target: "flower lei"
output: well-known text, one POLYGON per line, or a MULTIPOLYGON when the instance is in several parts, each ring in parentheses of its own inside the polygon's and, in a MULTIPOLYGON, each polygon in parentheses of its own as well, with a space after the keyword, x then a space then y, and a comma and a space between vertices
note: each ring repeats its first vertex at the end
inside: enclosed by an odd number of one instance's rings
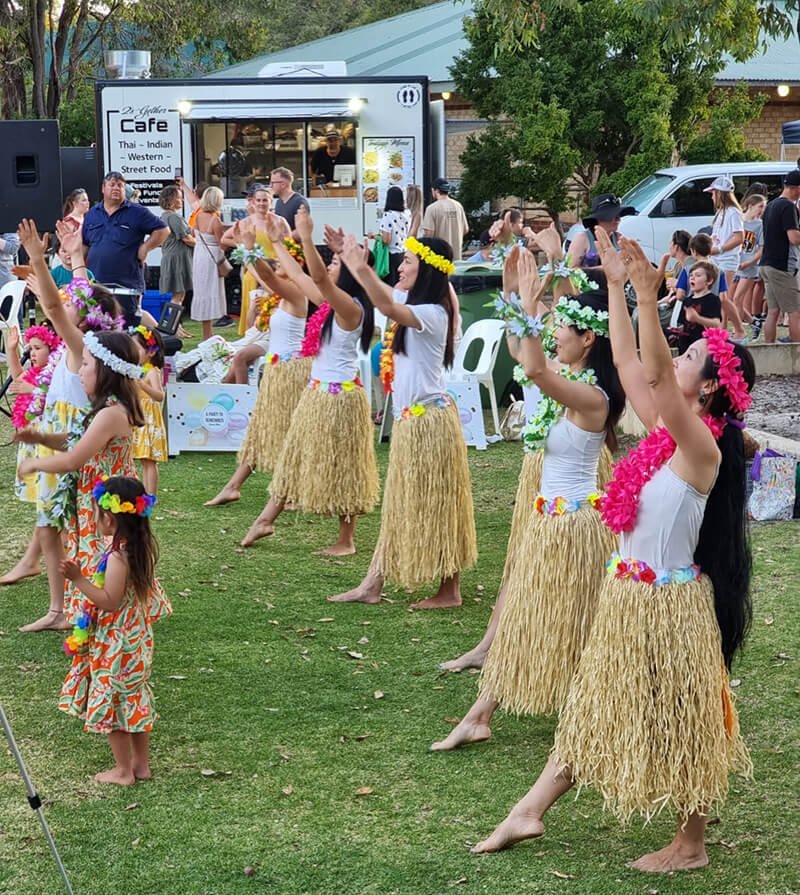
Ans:
POLYGON ((137 334, 141 335, 145 342, 145 349, 148 354, 155 354, 158 350, 158 343, 152 331, 143 325, 141 324, 129 329, 129 333, 133 336, 137 334))
MULTIPOLYGON (((526 450, 535 451, 543 448, 551 428, 564 411, 564 406, 549 396, 543 393, 532 415, 522 430, 522 439, 526 450)), ((571 381, 588 383, 596 386, 597 378, 593 369, 587 368, 577 372, 572 371, 565 367, 559 371, 562 376, 571 381)))
POLYGON ((300 265, 304 265, 305 261, 304 251, 301 245, 291 237, 285 237, 283 240, 283 244, 288 252, 300 265))
POLYGON ((333 310, 328 302, 324 302, 318 308, 312 316, 307 322, 303 341, 301 345, 300 354, 301 357, 314 357, 318 355, 320 348, 322 327, 333 310))
POLYGON ((262 246, 256 244, 252 249, 248 249, 244 244, 239 244, 234 248, 230 254, 230 259, 234 262, 244 267, 253 265, 256 261, 265 259, 266 255, 262 246))
MULTIPOLYGON (((28 422, 28 412, 31 404, 36 394, 35 390, 34 392, 26 394, 18 394, 15 399, 11 417, 12 425, 17 429, 22 429, 26 427, 28 422)), ((46 365, 41 367, 30 367, 24 370, 21 378, 23 382, 29 383, 36 388, 39 386, 39 379, 46 369, 46 365)))
POLYGON ((527 336, 540 336, 545 330, 545 324, 540 316, 531 317, 523 309, 520 298, 513 292, 506 298, 503 293, 499 293, 492 301, 484 306, 493 307, 495 317, 503 321, 509 331, 518 338, 523 338, 527 336))
POLYGON ((594 281, 589 279, 585 271, 580 268, 573 268, 571 265, 571 258, 568 254, 565 259, 557 262, 552 267, 549 263, 542 266, 539 271, 541 277, 543 278, 552 271, 554 285, 560 279, 568 279, 573 286, 579 292, 584 292, 598 289, 598 284, 594 281))
POLYGON ((104 475, 96 478, 92 493, 94 499, 101 508, 113 514, 125 513, 145 517, 150 515, 153 507, 157 502, 157 497, 147 493, 137 496, 134 501, 121 501, 118 494, 112 494, 108 492, 105 484, 109 477, 104 475))
POLYGON ((404 243, 405 249, 411 252, 419 257, 421 261, 433 267, 446 275, 452 275, 455 271, 455 266, 452 261, 443 256, 436 253, 428 246, 425 245, 414 237, 408 237, 404 243))
POLYGON ((743 414, 751 407, 752 397, 742 374, 741 362, 735 353, 733 344, 726 330, 719 328, 708 328, 703 333, 703 337, 706 341, 709 353, 718 369, 717 377, 720 384, 726 390, 731 407, 738 414, 743 414))
POLYGON ((607 311, 599 311, 584 305, 574 298, 563 296, 554 308, 555 319, 560 325, 573 326, 583 330, 589 329, 597 335, 607 338, 609 337, 609 315, 607 311))
POLYGON ((590 493, 583 501, 572 499, 567 499, 562 496, 558 496, 548 501, 544 495, 540 494, 534 499, 534 510, 541 515, 560 516, 566 513, 575 512, 588 505, 593 508, 597 508, 601 501, 601 495, 594 493, 590 493))
POLYGON ((281 299, 279 295, 273 292, 263 299, 255 321, 255 327, 262 332, 266 332, 269 328, 271 317, 273 313, 277 308, 281 299))
POLYGON ((312 390, 326 392, 332 395, 336 395, 342 392, 349 392, 353 391, 357 388, 363 388, 363 383, 357 374, 353 380, 338 382, 328 382, 317 379, 310 379, 307 387, 312 390))
MULTIPOLYGON (((633 531, 636 520, 641 491, 654 475, 673 455, 677 445, 665 426, 658 426, 625 456, 618 460, 614 466, 613 477, 606 487, 600 510, 603 521, 614 533, 633 531)), ((720 437, 725 425, 724 421, 707 415, 702 421, 709 427, 716 440, 720 437)))
POLYGON ((380 354, 379 377, 384 389, 384 394, 388 394, 392 392, 394 375, 394 366, 393 343, 397 328, 397 323, 393 321, 385 331, 383 338, 383 347, 380 354))
POLYGON ((675 569, 655 569, 642 561, 631 559, 624 559, 620 554, 615 552, 607 564, 606 568, 609 575, 619 579, 629 578, 635 581, 646 583, 656 587, 672 582, 682 584, 695 580, 701 576, 701 568, 695 564, 686 567, 675 569))
MULTIPOLYGON (((81 608, 76 617, 72 632, 64 641, 63 646, 65 653, 72 656, 84 654, 87 650, 89 641, 94 631, 97 618, 97 606, 90 602, 87 608, 81 608)), ((102 556, 91 579, 92 583, 99 588, 103 588, 105 583, 105 575, 109 556, 111 555, 113 549, 108 549, 102 556)))
POLYGON ((506 259, 512 250, 516 245, 525 246, 525 241, 519 237, 515 237, 511 242, 503 244, 498 243, 494 243, 490 256, 493 263, 499 265, 503 265, 506 259))
POLYGON ((84 278, 75 278, 66 286, 58 291, 62 301, 71 303, 78 311, 80 319, 85 321, 90 330, 101 331, 124 330, 126 325, 124 317, 120 315, 115 317, 100 308, 96 299, 93 298, 93 289, 89 281, 84 278))
POLYGON ((84 334, 84 345, 93 356, 110 369, 131 379, 137 380, 142 378, 144 374, 141 366, 126 361, 112 352, 105 346, 101 344, 94 332, 90 331, 84 334))
POLYGON ((39 368, 35 391, 32 395, 18 396, 27 398, 24 411, 24 421, 21 425, 13 424, 18 428, 24 428, 27 423, 34 422, 42 415, 46 402, 46 396, 50 386, 55 369, 63 355, 65 348, 63 344, 51 352, 47 362, 43 368, 39 368))

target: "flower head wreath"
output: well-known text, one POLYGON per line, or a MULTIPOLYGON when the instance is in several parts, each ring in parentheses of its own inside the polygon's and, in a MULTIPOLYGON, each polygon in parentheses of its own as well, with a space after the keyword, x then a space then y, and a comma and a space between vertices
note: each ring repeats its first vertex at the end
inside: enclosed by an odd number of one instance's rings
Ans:
POLYGON ((126 361, 101 344, 95 333, 90 331, 84 335, 84 345, 95 358, 114 371, 131 379, 138 380, 144 376, 144 369, 140 366, 126 361))
POLYGON ((419 257, 421 261, 433 267, 446 275, 452 275, 455 271, 455 266, 452 261, 443 256, 436 253, 428 246, 425 245, 413 237, 408 237, 405 241, 404 246, 406 249, 419 257))
POLYGON ((144 339, 146 352, 149 354, 155 354, 159 349, 158 343, 151 330, 141 324, 130 328, 129 332, 132 336, 138 334, 144 339))
POLYGON ((40 325, 35 325, 28 328, 25 332, 24 339, 26 344, 29 344, 32 339, 37 339, 42 342, 52 351, 62 344, 62 340, 53 330, 46 326, 40 325))
POLYGON ((106 486, 107 476, 101 476, 96 478, 93 488, 93 498, 101 508, 113 514, 131 514, 143 517, 148 517, 157 501, 157 496, 145 493, 136 497, 134 501, 121 501, 120 496, 109 492, 106 486))
POLYGON ((62 299, 71 303, 78 311, 80 319, 85 321, 91 329, 103 331, 123 330, 126 324, 122 316, 114 317, 100 308, 97 299, 93 298, 94 290, 89 281, 84 278, 75 278, 60 291, 62 299))
POLYGON ((557 322, 562 325, 574 326, 582 330, 589 329, 599 336, 609 338, 609 315, 607 311, 596 310, 582 304, 574 298, 563 296, 554 308, 554 314, 557 322))
POLYGON ((751 407, 752 399, 742 372, 741 360, 735 353, 735 349, 726 330, 719 328, 708 328, 703 333, 703 337, 706 341, 709 353, 718 369, 718 381, 727 393, 731 407, 736 415, 741 416, 751 407))

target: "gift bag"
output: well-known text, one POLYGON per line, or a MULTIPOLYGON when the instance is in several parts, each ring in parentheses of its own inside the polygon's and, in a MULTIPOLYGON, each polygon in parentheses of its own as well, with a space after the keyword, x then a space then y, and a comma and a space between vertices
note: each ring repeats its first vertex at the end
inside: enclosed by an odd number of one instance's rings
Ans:
POLYGON ((522 437, 522 430, 527 420, 525 410, 524 401, 519 400, 512 403, 504 415, 500 423, 500 433, 505 441, 521 441, 522 437))
POLYGON ((388 275, 390 270, 389 251, 388 245, 384 243, 379 233, 373 242, 374 270, 378 277, 382 279, 388 275))
POLYGON ((795 482, 797 462, 795 458, 783 455, 771 449, 756 452, 752 465, 751 474, 753 489, 748 501, 748 514, 751 519, 759 521, 792 519, 795 500, 795 482))

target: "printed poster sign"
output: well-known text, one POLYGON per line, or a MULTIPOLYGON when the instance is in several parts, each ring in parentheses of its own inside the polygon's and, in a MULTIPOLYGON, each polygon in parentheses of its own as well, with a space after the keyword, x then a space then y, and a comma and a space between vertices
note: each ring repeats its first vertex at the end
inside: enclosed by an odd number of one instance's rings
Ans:
POLYGON ((364 231, 370 232, 375 230, 385 205, 386 191, 391 186, 400 187, 404 192, 407 185, 415 183, 415 137, 362 137, 362 147, 360 160, 362 205, 364 213, 364 231))
POLYGON ((184 451, 210 451, 214 452, 239 451, 256 400, 258 389, 247 385, 190 383, 169 383, 167 387, 167 418, 169 451, 172 456, 184 451))
POLYGON ((448 379, 446 383, 447 394, 455 401, 458 411, 464 437, 467 446, 473 446, 479 450, 486 450, 488 445, 481 402, 480 387, 477 378, 465 378, 463 379, 448 379))

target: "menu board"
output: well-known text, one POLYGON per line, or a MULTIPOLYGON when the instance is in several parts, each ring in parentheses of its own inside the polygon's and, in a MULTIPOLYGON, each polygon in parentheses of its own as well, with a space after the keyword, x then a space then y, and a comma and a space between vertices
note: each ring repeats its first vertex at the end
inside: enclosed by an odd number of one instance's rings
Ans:
POLYGON ((415 183, 415 137, 362 137, 362 146, 360 162, 362 208, 364 213, 364 226, 365 232, 374 230, 385 206, 386 192, 390 186, 396 186, 404 190, 407 185, 415 183))

